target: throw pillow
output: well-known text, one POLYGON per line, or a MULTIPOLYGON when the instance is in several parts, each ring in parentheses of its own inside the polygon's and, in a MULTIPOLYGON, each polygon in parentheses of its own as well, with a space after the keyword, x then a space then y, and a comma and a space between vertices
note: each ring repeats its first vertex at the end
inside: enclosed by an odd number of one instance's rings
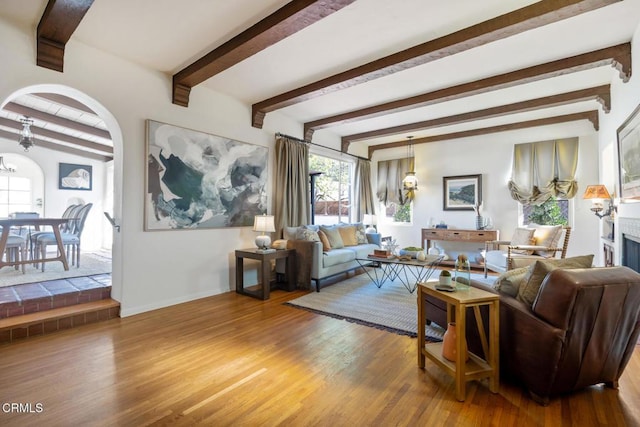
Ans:
MULTIPOLYGON (((536 229, 530 228, 524 228, 518 227, 515 231, 512 237, 510 245, 514 246, 523 245, 530 245, 534 244, 533 236, 536 229)), ((530 255, 534 252, 531 250, 511 250, 512 253, 516 253, 521 254, 530 255)))
POLYGON ((284 227, 283 230, 283 239, 286 240, 295 240, 297 235, 297 232, 299 227, 284 227))
POLYGON ((518 294, 520 286, 530 269, 529 267, 522 267, 507 271, 501 274, 494 283, 494 289, 503 294, 505 294, 515 298, 518 294))
POLYGON ((303 226, 298 229, 296 236, 297 241, 298 240, 315 241, 320 241, 319 237, 318 232, 306 226, 303 226))
POLYGON ((337 227, 332 227, 320 226, 320 230, 324 232, 328 239, 330 245, 332 249, 338 249, 344 247, 344 242, 343 242, 339 231, 337 227))
POLYGON ((591 268, 594 255, 584 255, 562 259, 554 259, 538 260, 531 266, 529 271, 521 284, 517 296, 518 300, 532 306, 536 298, 543 281, 549 272, 557 268, 571 269, 576 268, 591 268))
POLYGON ((367 244, 368 242, 365 229, 364 224, 360 223, 355 223, 357 224, 352 224, 355 226, 356 230, 356 234, 357 244, 367 244))
MULTIPOLYGON (((534 224, 530 224, 530 226, 535 228, 534 236, 535 240, 535 245, 547 247, 557 247, 559 241, 562 234, 562 225, 550 226, 540 225, 534 224)), ((534 251, 534 254, 547 257, 551 257, 555 255, 555 252, 551 251, 534 251)))
POLYGON ((356 226, 339 226, 338 230, 342 239, 344 246, 354 246, 358 244, 357 240, 356 231, 356 226))
POLYGON ((327 236, 321 229, 320 231, 318 231, 319 238, 322 243, 323 247, 323 251, 326 252, 330 251, 332 249, 327 236))
POLYGON ((281 250, 286 249, 288 241, 283 239, 278 239, 273 242, 271 246, 273 248, 281 250))

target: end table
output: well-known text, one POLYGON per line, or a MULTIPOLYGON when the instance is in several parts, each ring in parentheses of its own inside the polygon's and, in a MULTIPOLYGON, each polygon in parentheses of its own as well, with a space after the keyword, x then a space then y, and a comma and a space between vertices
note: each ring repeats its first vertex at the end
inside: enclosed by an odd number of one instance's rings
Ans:
POLYGON ((262 252, 256 248, 242 249, 235 251, 236 265, 236 292, 245 295, 264 300, 269 299, 271 287, 271 283, 270 279, 271 273, 271 260, 282 259, 286 259, 286 271, 284 283, 275 283, 276 287, 291 291, 295 290, 297 281, 296 262, 296 254, 294 249, 289 249, 277 250, 269 252, 262 252), (245 258, 257 260, 261 262, 261 281, 259 290, 252 290, 244 287, 244 269, 243 262, 245 258))
POLYGON ((466 382, 489 377, 489 390, 497 394, 499 386, 499 295, 472 287, 467 290, 460 290, 451 293, 435 290, 438 280, 432 280, 418 284, 418 364, 420 368, 425 368, 425 356, 442 368, 455 379, 457 401, 465 401, 466 382), (447 303, 447 321, 451 323, 454 313, 457 333, 456 345, 457 359, 454 363, 442 357, 442 343, 425 343, 425 335, 426 315, 423 301, 428 294, 447 303), (486 360, 469 351, 469 359, 465 363, 466 317, 467 307, 473 307, 481 341, 486 360), (488 343, 479 309, 481 305, 489 305, 489 336, 488 343))

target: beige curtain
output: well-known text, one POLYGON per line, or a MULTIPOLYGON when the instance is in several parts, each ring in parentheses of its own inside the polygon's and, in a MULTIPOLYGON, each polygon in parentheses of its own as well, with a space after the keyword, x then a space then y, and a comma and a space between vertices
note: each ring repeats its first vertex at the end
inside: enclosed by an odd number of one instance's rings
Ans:
POLYGON ((355 177, 355 189, 356 193, 355 197, 357 201, 356 212, 356 220, 359 221, 363 219, 364 214, 375 214, 375 204, 371 181, 371 162, 368 160, 358 159, 356 164, 355 177))
POLYGON ((286 226, 296 226, 311 223, 310 210, 309 157, 309 150, 308 145, 293 139, 278 135, 276 139, 276 168, 274 214, 275 227, 278 236, 282 236, 282 229, 286 226))
POLYGON ((386 205, 391 202, 403 205, 413 200, 413 192, 408 194, 404 191, 402 183, 407 171, 410 171, 413 160, 412 158, 405 158, 378 162, 378 172, 377 189, 376 193, 378 200, 386 205))
POLYGON ((575 173, 577 167, 579 138, 574 138, 567 139, 514 145, 512 175, 508 185, 512 198, 525 205, 539 205, 545 202, 552 196, 569 199, 574 197, 578 188, 575 178, 575 173))

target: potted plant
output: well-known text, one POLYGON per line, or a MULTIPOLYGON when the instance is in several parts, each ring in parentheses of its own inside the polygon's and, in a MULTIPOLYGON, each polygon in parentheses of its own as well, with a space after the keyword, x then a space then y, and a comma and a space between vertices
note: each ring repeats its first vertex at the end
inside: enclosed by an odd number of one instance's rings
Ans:
POLYGON ((447 270, 442 270, 439 277, 439 283, 443 285, 451 285, 451 273, 447 270))

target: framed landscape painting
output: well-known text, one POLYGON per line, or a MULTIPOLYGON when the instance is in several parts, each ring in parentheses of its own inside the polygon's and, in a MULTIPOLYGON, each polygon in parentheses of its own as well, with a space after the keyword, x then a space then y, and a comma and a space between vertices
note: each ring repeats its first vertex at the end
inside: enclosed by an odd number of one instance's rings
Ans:
POLYGON ((619 179, 620 197, 624 199, 640 199, 640 106, 638 106, 624 123, 617 130, 618 147, 619 179))
POLYGON ((471 175, 443 177, 443 210, 474 210, 474 207, 481 204, 482 200, 482 175, 471 175))
POLYGON ((187 229, 197 229, 248 226, 253 225, 254 217, 266 213, 266 196, 268 148, 154 121, 147 120, 146 180, 145 197, 145 231, 187 229))

